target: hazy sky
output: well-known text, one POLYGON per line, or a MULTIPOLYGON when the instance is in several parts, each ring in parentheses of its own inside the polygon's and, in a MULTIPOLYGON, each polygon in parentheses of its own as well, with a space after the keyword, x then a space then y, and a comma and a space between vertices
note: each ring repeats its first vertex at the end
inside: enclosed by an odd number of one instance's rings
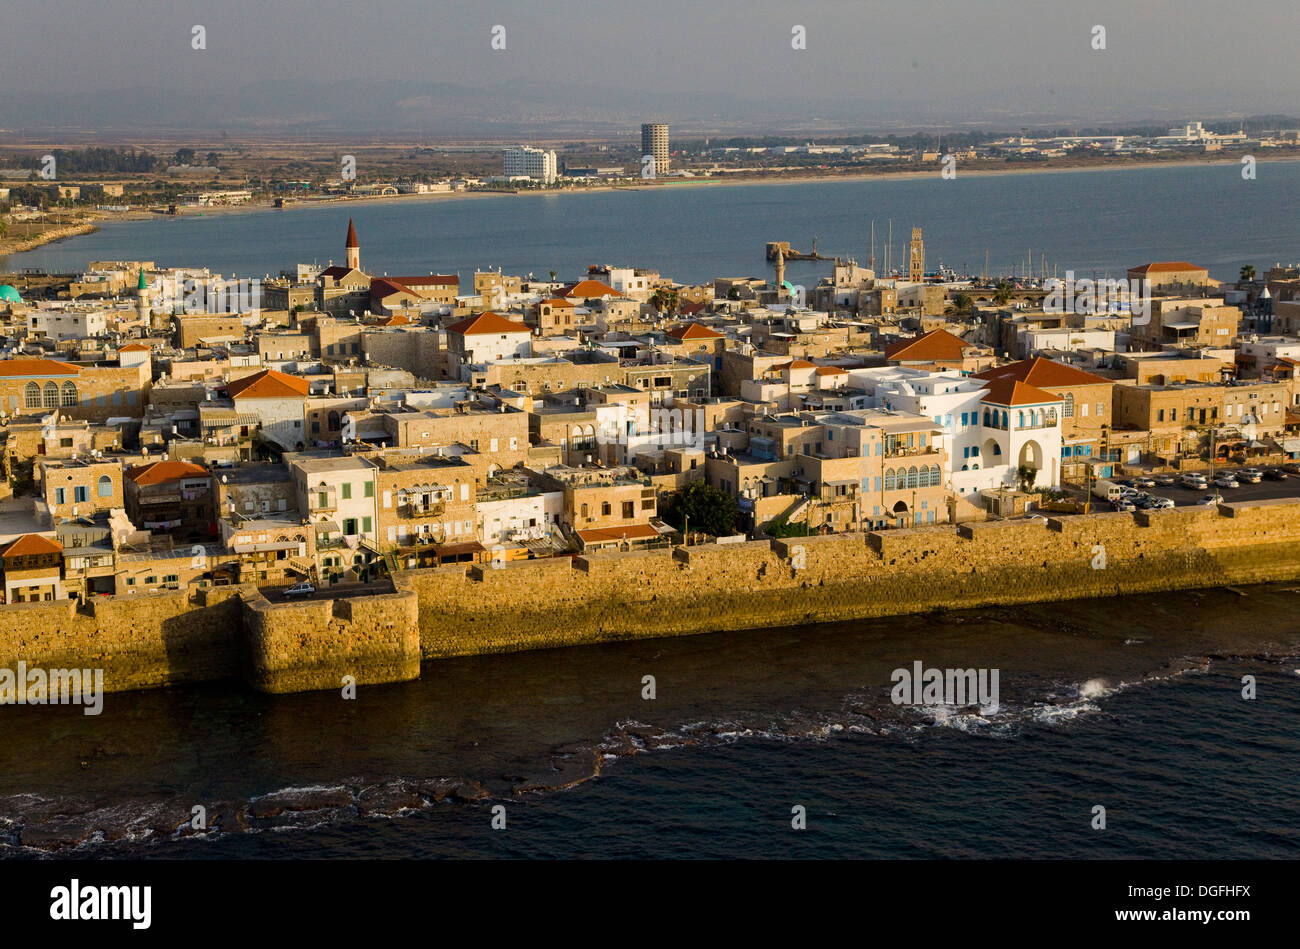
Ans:
POLYGON ((830 104, 920 108, 936 113, 985 117, 1038 111, 1128 117, 1300 111, 1300 2, 1296 0, 904 0, 796 0, 601 0, 563 3, 552 0, 495 0, 449 3, 438 0, 15 0, 0 0, 0 87, 62 94, 144 87, 189 91, 231 89, 260 80, 339 81, 349 77, 490 86, 506 81, 597 88, 604 99, 643 109, 644 102, 662 100, 664 116, 738 97, 743 101, 799 103, 813 113, 830 104), (492 50, 490 30, 496 23, 506 27, 506 50, 492 50), (807 49, 791 49, 791 30, 797 23, 807 29, 807 49), (207 28, 207 50, 191 49, 191 26, 207 28), (1091 49, 1093 25, 1106 27, 1106 50, 1091 49))

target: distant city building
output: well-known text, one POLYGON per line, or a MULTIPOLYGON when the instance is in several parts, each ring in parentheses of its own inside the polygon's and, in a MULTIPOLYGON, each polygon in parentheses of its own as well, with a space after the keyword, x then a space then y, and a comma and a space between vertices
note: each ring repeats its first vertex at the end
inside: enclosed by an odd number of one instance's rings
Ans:
POLYGON ((504 149, 504 174, 506 178, 524 176, 550 184, 556 180, 558 166, 556 153, 524 145, 518 145, 504 149))
POLYGON ((659 123, 646 123, 641 125, 642 148, 641 155, 653 155, 655 162, 655 172, 656 176, 666 175, 669 170, 669 128, 667 124, 659 123))

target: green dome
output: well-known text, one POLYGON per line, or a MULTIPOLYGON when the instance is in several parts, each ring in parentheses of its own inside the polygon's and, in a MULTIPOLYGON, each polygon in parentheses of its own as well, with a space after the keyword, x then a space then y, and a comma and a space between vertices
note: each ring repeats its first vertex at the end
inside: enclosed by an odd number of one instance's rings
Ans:
POLYGON ((4 284, 0 286, 0 301, 12 303, 22 303, 21 297, 17 290, 12 285, 4 284))

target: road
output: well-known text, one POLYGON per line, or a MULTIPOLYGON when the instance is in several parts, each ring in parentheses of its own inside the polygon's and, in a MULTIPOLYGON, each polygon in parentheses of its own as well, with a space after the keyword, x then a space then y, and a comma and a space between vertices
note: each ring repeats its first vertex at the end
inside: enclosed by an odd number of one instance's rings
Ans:
POLYGON ((344 596, 350 597, 394 593, 394 588, 390 580, 385 580, 368 583, 341 583, 318 587, 314 593, 286 597, 283 592, 291 586, 259 587, 259 592, 271 603, 297 602, 315 600, 332 599, 344 596))

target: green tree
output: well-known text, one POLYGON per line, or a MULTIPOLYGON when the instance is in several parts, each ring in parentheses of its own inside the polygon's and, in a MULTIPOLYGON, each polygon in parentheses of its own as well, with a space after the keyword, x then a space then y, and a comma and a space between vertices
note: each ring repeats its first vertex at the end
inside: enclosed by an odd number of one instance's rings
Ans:
POLYGON ((768 523, 764 529, 768 535, 775 538, 796 537, 802 537, 811 535, 806 521, 791 523, 784 514, 768 523))
POLYGON ((1256 271, 1254 267, 1250 265, 1245 265, 1240 268, 1239 279, 1239 283, 1252 283, 1255 279, 1256 275, 1256 271))
POLYGON ((1013 290, 1011 284, 1004 280, 999 282, 996 286, 993 299, 995 303, 1000 306, 1009 302, 1012 296, 1013 290))
POLYGON ((1028 465, 1022 465, 1017 468, 1016 476, 1021 485, 1022 490, 1026 492, 1032 491, 1034 483, 1038 474, 1038 469, 1028 465))
POLYGON ((972 299, 968 294, 962 293, 958 293, 953 297, 952 302, 955 312, 959 314, 970 313, 973 303, 972 299))
POLYGON ((691 482, 669 496, 663 515, 664 520, 678 530, 697 530, 715 536, 727 536, 735 533, 738 508, 736 499, 704 481, 691 482))
POLYGON ((192 164, 196 156, 196 151, 192 148, 185 147, 177 150, 174 156, 177 164, 184 165, 192 164))

